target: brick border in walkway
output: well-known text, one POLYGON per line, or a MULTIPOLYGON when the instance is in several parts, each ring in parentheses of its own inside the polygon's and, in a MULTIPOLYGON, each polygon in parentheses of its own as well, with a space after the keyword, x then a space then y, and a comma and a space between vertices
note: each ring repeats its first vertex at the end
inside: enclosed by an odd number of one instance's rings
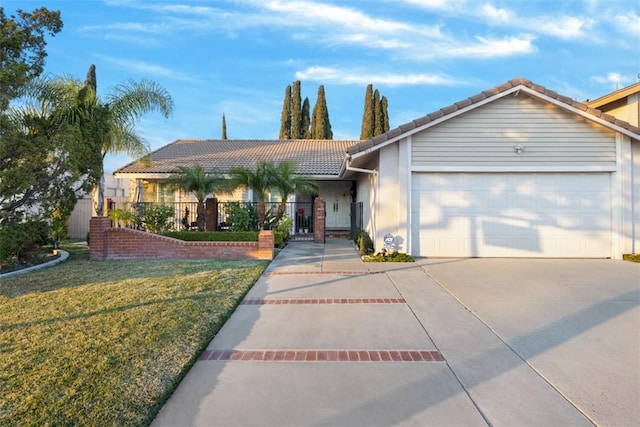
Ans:
POLYGON ((232 361, 297 362, 444 362, 444 358, 439 351, 435 350, 332 350, 316 349, 314 350, 205 350, 197 360, 202 361, 232 361))
POLYGON ((244 305, 291 305, 314 304, 404 304, 407 302, 402 298, 292 298, 290 299, 245 299, 239 304, 244 305))

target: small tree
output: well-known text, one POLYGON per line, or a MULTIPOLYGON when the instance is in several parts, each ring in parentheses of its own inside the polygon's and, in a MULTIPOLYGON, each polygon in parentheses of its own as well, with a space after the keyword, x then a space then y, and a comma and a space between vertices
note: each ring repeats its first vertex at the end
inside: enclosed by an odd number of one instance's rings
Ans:
POLYGON ((205 225, 205 199, 207 195, 219 192, 229 192, 230 190, 228 181, 218 171, 206 172, 201 165, 197 165, 191 168, 182 166, 179 167, 166 182, 172 189, 179 189, 192 194, 196 197, 198 203, 196 220, 199 231, 204 231, 205 225))
POLYGON ((317 194, 319 188, 316 182, 309 177, 301 175, 296 175, 297 166, 294 162, 284 160, 272 169, 273 177, 273 187, 278 191, 280 198, 280 203, 276 214, 275 223, 278 224, 285 214, 287 199, 293 194, 297 193, 302 195, 309 194, 317 194))
POLYGON ((231 181, 235 187, 243 186, 253 191, 258 200, 257 216, 259 229, 263 229, 265 226, 266 202, 267 194, 270 188, 274 183, 273 179, 275 166, 272 162, 266 161, 260 161, 254 170, 246 167, 239 167, 233 168, 230 172, 232 179, 231 181))

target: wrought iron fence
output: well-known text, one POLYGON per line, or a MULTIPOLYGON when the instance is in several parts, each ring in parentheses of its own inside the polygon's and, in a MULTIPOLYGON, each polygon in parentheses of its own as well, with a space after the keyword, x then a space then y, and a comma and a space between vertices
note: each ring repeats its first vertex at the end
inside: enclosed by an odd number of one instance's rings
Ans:
MULTIPOLYGON (((123 209, 138 217, 146 206, 168 206, 174 208, 173 229, 178 230, 197 230, 197 202, 153 203, 146 202, 142 203, 116 203, 109 209, 123 209)), ((306 202, 285 202, 284 215, 292 219, 291 234, 313 233, 313 206, 311 201, 306 202)), ((254 217, 247 220, 253 221, 252 228, 258 229, 257 218, 258 202, 218 202, 217 229, 221 231, 231 230, 233 226, 233 207, 240 207, 246 210, 248 214, 254 217)), ((280 202, 266 202, 265 207, 265 223, 269 229, 275 227, 273 222, 280 207, 280 202)))
POLYGON ((136 216, 139 216, 145 207, 152 206, 168 206, 174 208, 174 216, 171 228, 175 230, 197 230, 197 202, 184 202, 164 203, 140 202, 138 203, 116 203, 114 206, 115 209, 122 209, 131 213, 136 216))
MULTIPOLYGON (((313 233, 313 215, 312 203, 310 202, 289 202, 285 203, 284 214, 292 220, 291 234, 313 233)), ((255 222, 254 227, 258 227, 257 220, 258 202, 218 202, 218 230, 232 229, 237 215, 235 209, 239 208, 244 209, 251 215, 253 215, 255 222)), ((265 214, 264 222, 267 228, 275 228, 274 221, 281 204, 278 202, 265 202, 265 214)))

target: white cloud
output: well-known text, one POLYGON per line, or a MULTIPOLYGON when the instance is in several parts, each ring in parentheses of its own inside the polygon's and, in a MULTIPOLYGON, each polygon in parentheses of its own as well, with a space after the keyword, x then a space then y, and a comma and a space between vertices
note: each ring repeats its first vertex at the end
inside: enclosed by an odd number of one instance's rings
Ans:
POLYGON ((103 55, 95 55, 99 58, 107 62, 122 68, 146 75, 152 75, 159 76, 175 80, 188 81, 198 81, 198 80, 189 75, 184 74, 167 68, 144 62, 119 58, 103 55))
POLYGON ((501 22, 508 23, 513 17, 513 13, 505 9, 499 9, 494 6, 490 4, 484 4, 481 9, 484 16, 492 20, 492 21, 500 23, 501 22))
POLYGON ((595 22, 593 19, 567 16, 560 16, 555 18, 549 17, 542 17, 531 20, 531 24, 527 26, 533 31, 536 30, 537 33, 557 37, 563 39, 575 39, 585 36, 588 30, 592 28, 595 22))
POLYGON ((511 37, 500 39, 496 39, 480 37, 476 37, 479 43, 462 46, 456 46, 442 53, 452 56, 479 57, 483 58, 490 57, 510 56, 520 54, 532 53, 536 49, 532 44, 533 36, 529 35, 521 35, 516 37, 511 37))
POLYGON ((405 0, 406 3, 427 9, 445 11, 461 11, 467 8, 467 0, 405 0))
POLYGON ((557 15, 532 15, 520 16, 516 11, 498 7, 484 0, 476 1, 469 1, 405 0, 405 3, 423 8, 449 13, 454 18, 465 16, 481 22, 488 21, 491 25, 517 29, 542 36, 549 36, 564 39, 574 39, 587 36, 589 31, 595 24, 595 20, 589 17, 581 16, 557 15))
POLYGON ((631 11, 626 14, 620 14, 614 17, 615 21, 622 29, 631 34, 636 36, 640 36, 640 16, 637 15, 635 11, 631 11))
POLYGON ((296 79, 321 82, 335 84, 354 84, 365 85, 371 83, 392 86, 417 85, 448 85, 450 86, 458 84, 452 77, 442 74, 427 74, 421 73, 417 74, 413 73, 405 74, 381 73, 372 73, 361 70, 350 70, 328 67, 314 66, 295 73, 296 79))
POLYGON ((589 79, 594 83, 601 84, 613 83, 617 88, 621 85, 626 85, 634 82, 635 78, 632 76, 625 76, 617 72, 610 72, 605 76, 593 76, 589 79))

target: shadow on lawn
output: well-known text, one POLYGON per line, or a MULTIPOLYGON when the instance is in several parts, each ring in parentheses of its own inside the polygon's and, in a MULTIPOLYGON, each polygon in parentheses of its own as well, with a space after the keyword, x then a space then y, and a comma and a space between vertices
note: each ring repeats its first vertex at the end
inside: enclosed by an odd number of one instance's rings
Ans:
POLYGON ((212 270, 252 268, 265 262, 264 261, 248 260, 220 260, 216 259, 206 260, 129 260, 95 261, 89 260, 89 250, 75 245, 61 248, 69 252, 69 259, 65 262, 52 267, 0 280, 0 296, 13 298, 34 293, 55 291, 61 289, 82 286, 103 284, 123 280, 147 279, 157 277, 177 276, 194 274, 212 270))

